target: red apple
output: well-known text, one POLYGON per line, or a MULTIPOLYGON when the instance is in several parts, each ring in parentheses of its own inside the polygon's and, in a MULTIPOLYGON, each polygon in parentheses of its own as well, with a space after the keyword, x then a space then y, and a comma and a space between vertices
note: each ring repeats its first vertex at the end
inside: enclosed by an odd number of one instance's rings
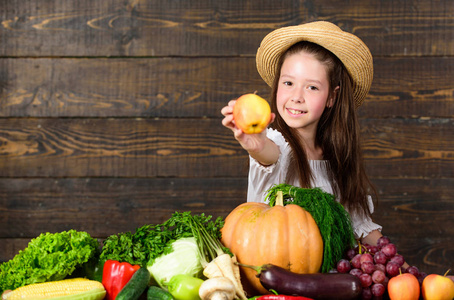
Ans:
POLYGON ((424 300, 452 300, 454 297, 454 282, 450 278, 446 277, 447 274, 444 276, 436 274, 427 275, 423 281, 421 291, 422 289, 422 295, 424 300))
POLYGON ((243 95, 237 99, 233 109, 233 116, 236 126, 241 129, 244 133, 249 134, 259 133, 263 131, 268 125, 270 121, 271 117, 271 110, 269 105, 267 101, 259 96, 251 93, 243 95))
POLYGON ((391 300, 418 300, 420 295, 420 285, 418 279, 413 275, 409 273, 404 273, 391 278, 388 283, 388 293, 391 300))

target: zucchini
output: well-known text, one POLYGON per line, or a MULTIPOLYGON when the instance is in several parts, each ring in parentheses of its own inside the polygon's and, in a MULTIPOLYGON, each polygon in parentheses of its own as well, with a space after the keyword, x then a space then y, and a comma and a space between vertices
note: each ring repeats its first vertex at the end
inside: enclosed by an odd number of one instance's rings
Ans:
POLYGON ((174 300, 174 298, 170 293, 163 289, 157 286, 151 286, 148 288, 147 295, 147 300, 174 300))
POLYGON ((121 290, 118 294, 115 299, 118 300, 137 300, 143 293, 146 289, 148 285, 150 279, 150 275, 149 271, 145 268, 142 267, 136 271, 128 282, 121 290))

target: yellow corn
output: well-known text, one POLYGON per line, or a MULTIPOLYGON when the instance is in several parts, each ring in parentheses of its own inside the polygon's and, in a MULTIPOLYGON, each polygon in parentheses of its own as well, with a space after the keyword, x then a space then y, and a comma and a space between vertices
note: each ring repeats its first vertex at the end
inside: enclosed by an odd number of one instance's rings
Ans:
POLYGON ((70 299, 74 296, 78 296, 87 295, 82 299, 95 300, 103 299, 106 293, 104 286, 100 282, 83 278, 75 278, 73 279, 68 279, 57 281, 38 283, 25 286, 16 289, 7 295, 6 300, 16 300, 47 299, 70 299))

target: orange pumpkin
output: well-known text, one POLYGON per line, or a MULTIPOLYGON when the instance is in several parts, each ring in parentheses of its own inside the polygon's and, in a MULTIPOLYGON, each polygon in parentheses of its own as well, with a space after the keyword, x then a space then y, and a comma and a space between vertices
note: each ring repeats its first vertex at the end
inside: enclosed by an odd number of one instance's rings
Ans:
MULTIPOLYGON (((269 263, 282 267, 297 273, 317 273, 320 269, 323 256, 323 242, 319 229, 311 215, 298 205, 290 204, 283 206, 277 202, 273 208, 264 203, 247 202, 237 206, 227 217, 222 232, 222 243, 234 253, 240 263, 258 266, 269 263)), ((248 295, 268 294, 268 292, 260 283, 256 271, 249 268, 240 267, 242 282, 248 295)))

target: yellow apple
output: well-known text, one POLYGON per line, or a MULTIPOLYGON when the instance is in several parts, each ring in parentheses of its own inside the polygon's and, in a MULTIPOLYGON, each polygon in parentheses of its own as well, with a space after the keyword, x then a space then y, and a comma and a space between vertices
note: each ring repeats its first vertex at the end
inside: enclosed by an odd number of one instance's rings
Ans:
POLYGON ((263 131, 268 125, 270 121, 271 117, 271 110, 269 105, 267 101, 259 96, 251 93, 243 95, 237 99, 233 109, 233 116, 236 126, 244 132, 244 133, 249 134, 259 133, 263 131))
POLYGON ((420 295, 420 285, 418 279, 413 275, 409 273, 404 273, 391 278, 388 283, 388 292, 390 300, 418 300, 420 295))
POLYGON ((448 277, 436 274, 430 274, 425 277, 423 281, 421 291, 422 289, 422 295, 424 300, 452 300, 454 297, 454 282, 448 277))

